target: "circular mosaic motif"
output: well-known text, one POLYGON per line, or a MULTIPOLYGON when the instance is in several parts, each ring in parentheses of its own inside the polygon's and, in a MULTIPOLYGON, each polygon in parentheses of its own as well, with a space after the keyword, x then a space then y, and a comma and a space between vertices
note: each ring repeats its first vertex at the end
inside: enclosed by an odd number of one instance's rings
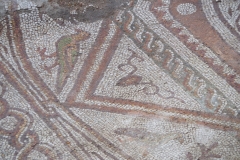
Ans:
POLYGON ((179 14, 184 15, 189 15, 195 13, 197 9, 196 10, 196 6, 190 3, 183 3, 185 4, 181 4, 177 6, 177 12, 178 10, 179 14))

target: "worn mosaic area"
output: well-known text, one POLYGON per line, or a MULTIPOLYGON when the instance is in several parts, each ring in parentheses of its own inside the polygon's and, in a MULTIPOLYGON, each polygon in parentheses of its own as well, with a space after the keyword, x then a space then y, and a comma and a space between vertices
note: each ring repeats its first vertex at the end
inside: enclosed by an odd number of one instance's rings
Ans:
POLYGON ((60 0, 0 0, 0 159, 7 160, 18 159, 85 160, 107 160, 114 159, 125 160, 240 160, 240 154, 240 0, 122 0, 72 0, 68 1, 60 0))

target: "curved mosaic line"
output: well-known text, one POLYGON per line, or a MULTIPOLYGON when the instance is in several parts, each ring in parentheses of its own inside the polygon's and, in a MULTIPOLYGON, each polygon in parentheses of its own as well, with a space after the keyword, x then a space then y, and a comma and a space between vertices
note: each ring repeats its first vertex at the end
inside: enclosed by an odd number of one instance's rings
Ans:
POLYGON ((84 0, 80 1, 70 0, 69 2, 44 0, 36 2, 31 0, 11 1, 4 2, 0 1, 0 9, 4 3, 0 24, 0 159, 49 159, 53 160, 70 159, 115 159, 184 159, 240 159, 240 119, 239 70, 237 41, 233 43, 229 42, 234 37, 238 38, 239 2, 227 1, 220 2, 194 1, 147 0, 127 1, 104 1, 92 2, 84 0), (211 29, 213 37, 223 48, 210 48, 213 43, 199 35, 196 30, 201 32, 205 29, 200 27, 192 28, 198 24, 211 29), (224 33, 227 38, 219 39, 217 32, 222 29, 230 32, 224 33), (209 19, 208 13, 220 13, 217 19, 209 19), (196 19, 192 24, 186 25, 191 19, 196 19), (235 30, 229 31, 229 27, 233 26, 235 30), (229 59, 222 53, 230 51, 227 55, 229 59), (223 22, 228 22, 223 26, 218 24, 223 22), (205 23, 200 24, 199 18, 205 23), (216 20, 216 25, 211 24, 216 20), (54 3, 55 9, 51 8, 54 3), (202 12, 200 6, 205 10, 202 12))

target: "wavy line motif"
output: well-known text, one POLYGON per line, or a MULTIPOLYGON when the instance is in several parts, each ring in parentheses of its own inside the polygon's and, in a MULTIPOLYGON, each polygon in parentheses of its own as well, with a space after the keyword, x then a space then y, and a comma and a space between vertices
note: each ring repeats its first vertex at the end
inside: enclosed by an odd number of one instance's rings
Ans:
POLYGON ((166 49, 163 53, 165 56, 165 58, 162 65, 163 67, 164 68, 168 70, 172 69, 170 67, 170 65, 174 58, 174 55, 172 51, 167 49, 167 51, 166 49))
POLYGON ((182 71, 183 67, 183 63, 180 59, 176 58, 175 61, 175 65, 173 69, 172 75, 176 78, 181 78, 180 72, 182 71))
POLYGON ((204 96, 204 91, 206 87, 206 82, 204 80, 197 77, 196 79, 196 83, 197 83, 195 88, 193 92, 195 97, 196 97, 200 98, 204 96))
MULTIPOLYGON (((133 31, 127 30, 126 31, 131 38, 137 43, 142 43, 142 49, 148 54, 152 55, 152 57, 158 65, 162 66, 166 71, 171 73, 171 74, 178 82, 182 84, 184 88, 188 91, 202 103, 203 100, 205 104, 204 107, 208 108, 208 109, 212 108, 212 111, 219 114, 226 113, 230 116, 234 115, 235 117, 237 114, 237 110, 232 107, 234 106, 229 106, 228 101, 224 98, 216 91, 214 97, 218 97, 214 99, 216 99, 217 107, 211 103, 213 96, 209 95, 208 91, 212 89, 202 78, 197 77, 195 71, 183 65, 183 61, 178 58, 179 57, 174 57, 174 52, 169 49, 164 49, 164 44, 160 41, 162 45, 157 45, 158 38, 153 35, 141 22, 139 19, 135 18, 135 20, 132 25, 136 26, 133 31), (155 43, 155 47, 151 46, 155 43), (146 37, 141 41, 144 36, 146 37), (146 30, 145 33, 142 31, 146 30), (205 94, 208 93, 208 95, 205 94)), ((119 25, 128 26, 131 18, 125 16, 123 19, 127 19, 120 23, 116 23, 119 25)), ((140 83, 141 79, 137 77, 132 76, 131 82, 130 79, 127 83, 140 83)), ((121 82, 121 85, 128 85, 121 82)), ((121 80, 126 83, 126 79, 121 80)))
POLYGON ((190 69, 186 67, 185 66, 184 70, 186 74, 186 75, 184 79, 183 84, 187 90, 191 91, 193 89, 193 85, 192 87, 191 83, 194 76, 194 72, 190 69))
POLYGON ((137 25, 137 29, 135 30, 137 30, 135 34, 134 33, 135 36, 135 40, 136 38, 139 42, 143 42, 142 33, 143 35, 144 30, 144 26, 138 18, 137 21, 135 24, 136 27, 137 25))
POLYGON ((132 12, 130 11, 128 11, 128 15, 129 14, 131 18, 129 19, 131 20, 127 26, 127 28, 130 32, 134 31, 132 29, 132 27, 134 20, 134 16, 132 12))
POLYGON ((152 52, 152 44, 154 37, 152 33, 150 32, 146 32, 144 36, 144 41, 143 48, 149 52, 152 52))
POLYGON ((124 17, 125 17, 124 22, 126 22, 122 24, 124 24, 123 27, 124 31, 128 32, 132 32, 133 30, 132 29, 132 25, 134 21, 134 17, 132 12, 128 11, 129 12, 125 12, 124 17))

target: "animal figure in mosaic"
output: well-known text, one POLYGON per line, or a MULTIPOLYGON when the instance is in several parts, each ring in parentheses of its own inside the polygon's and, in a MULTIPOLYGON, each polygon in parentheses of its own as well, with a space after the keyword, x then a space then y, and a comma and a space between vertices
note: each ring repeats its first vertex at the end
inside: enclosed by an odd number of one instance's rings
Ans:
POLYGON ((176 140, 180 143, 182 144, 184 141, 183 136, 179 133, 172 133, 164 134, 152 133, 145 130, 147 129, 139 128, 116 128, 118 129, 114 130, 114 133, 118 135, 128 137, 128 138, 124 140, 120 138, 119 141, 123 142, 126 141, 130 141, 135 140, 140 142, 144 144, 143 148, 142 146, 143 151, 143 155, 141 156, 146 157, 148 154, 148 150, 150 150, 153 148, 154 148, 159 145, 163 145, 167 143, 172 140, 176 140))
POLYGON ((78 29, 75 29, 76 33, 71 35, 61 37, 56 43, 56 52, 47 57, 45 54, 46 50, 45 48, 41 50, 39 48, 38 50, 42 59, 43 60, 47 58, 49 58, 56 57, 57 59, 53 65, 49 67, 45 66, 44 67, 45 70, 49 72, 51 71, 51 69, 58 65, 59 65, 58 71, 57 86, 57 90, 59 93, 64 85, 64 84, 67 77, 70 73, 72 70, 74 66, 77 61, 79 54, 79 45, 80 41, 83 41, 89 38, 89 33, 86 32, 78 29))
MULTIPOLYGON (((173 51, 166 46, 143 24, 141 20, 134 16, 131 11, 120 12, 120 10, 116 15, 115 20, 116 24, 122 27, 127 34, 154 60, 157 65, 163 68, 172 75, 177 82, 182 85, 184 89, 188 91, 202 103, 202 100, 205 104, 204 105, 206 109, 211 112, 219 113, 223 112, 231 116, 237 116, 237 111, 232 105, 228 104, 226 99, 222 97, 216 89, 209 86, 203 78, 204 77, 198 77, 196 71, 195 71, 187 66, 184 66, 184 61, 177 56, 173 51), (142 31, 145 30, 145 32, 142 31), (215 103, 212 102, 215 101, 215 103)), ((123 84, 123 81, 127 82, 125 77, 120 80, 121 84, 123 84)), ((135 76, 134 79, 140 82, 140 78, 135 76)))
POLYGON ((182 144, 183 140, 181 135, 177 133, 161 134, 153 133, 149 132, 144 129, 140 128, 117 128, 114 132, 119 135, 122 135, 130 137, 136 139, 138 139, 145 143, 154 142, 157 144, 155 145, 167 143, 169 141, 173 139, 175 139, 179 140, 182 144))
MULTIPOLYGON (((134 6, 129 3, 129 8, 124 5, 119 6, 122 2, 114 0, 116 7, 112 8, 109 0, 99 6, 101 12, 95 12, 96 6, 86 6, 78 0, 49 0, 70 11, 65 18, 79 17, 79 19, 67 21, 64 17, 61 25, 55 24, 55 18, 40 18, 41 8, 32 6, 27 12, 9 12, 6 19, 1 20, 0 27, 0 155, 2 159, 128 159, 197 159, 201 160, 216 159, 236 159, 240 158, 239 145, 240 138, 239 114, 239 96, 235 90, 240 90, 235 84, 234 80, 237 74, 231 71, 229 67, 219 60, 217 55, 209 51, 196 39, 166 13, 170 14, 168 6, 158 7, 164 4, 171 4, 176 1, 164 0, 160 1, 145 0, 131 1, 134 6), (111 12, 117 8, 121 9, 116 20, 99 14, 94 19, 82 16, 80 8, 85 10, 84 15, 106 12, 104 8, 111 8, 111 12), (162 77, 159 71, 165 75, 167 85, 161 85, 157 79, 162 77), (132 88, 137 88, 137 93, 128 99, 128 91, 132 92, 132 88), (89 39, 89 33, 75 28, 81 28, 83 24, 89 32, 94 34, 89 39), (172 100, 185 103, 179 107, 172 103, 172 100), (81 55, 81 46, 90 53, 81 55), (165 100, 163 104, 155 103, 155 99, 165 100), (161 15, 155 12, 155 6, 161 9, 161 15), (45 26, 43 33, 38 29, 41 25, 45 26), (48 26, 52 27, 50 34, 45 30, 48 26), (103 17, 103 21, 91 22, 103 17), (87 21, 87 23, 77 23, 77 21, 87 21), (56 35, 59 39, 54 39, 51 35, 56 35), (232 83, 224 75, 232 78, 232 83), (103 87, 110 89, 101 91, 103 87), (146 100, 138 100, 146 96, 146 100), (36 50, 38 55, 31 53, 36 50), (151 66, 145 68, 144 64, 151 66), (155 2, 161 4, 156 6, 155 2), (163 17, 163 21, 158 17, 163 17), (214 67, 219 67, 217 71, 214 67), (50 40, 45 43, 46 39, 50 40), (84 45, 80 44, 84 41, 84 45), (123 61, 120 65, 119 61, 123 61)), ((189 3, 180 4, 180 9, 173 7, 181 16, 189 16, 199 11, 201 2, 213 3, 211 1, 201 0, 197 6, 189 3)), ((235 0, 229 0, 238 2, 234 7, 226 7, 234 23, 239 22, 239 2, 235 0)), ((89 3, 93 0, 82 0, 82 2, 89 3)), ((227 4, 228 0, 221 0, 227 4)), ((203 10, 209 6, 204 5, 203 10)))
POLYGON ((116 85, 118 86, 122 86, 137 85, 144 85, 143 92, 144 94, 149 95, 156 95, 161 98, 166 99, 175 99, 181 101, 182 103, 186 103, 183 100, 176 97, 175 98, 175 93, 169 90, 165 90, 171 95, 167 96, 163 96, 160 92, 160 88, 156 85, 154 84, 152 80, 151 80, 148 82, 144 82, 142 81, 142 77, 138 75, 135 75, 136 70, 137 72, 137 67, 133 64, 132 63, 132 59, 137 58, 139 62, 143 61, 143 58, 139 57, 133 50, 133 54, 128 58, 128 60, 126 64, 120 64, 118 67, 119 70, 124 71, 124 66, 131 66, 133 69, 128 75, 122 78, 118 81, 116 85))
POLYGON ((85 40, 89 37, 89 34, 80 30, 76 30, 77 32, 77 33, 70 36, 63 37, 59 39, 59 40, 56 44, 57 51, 59 64, 59 75, 58 82, 57 84, 62 87, 64 84, 64 79, 65 81, 67 74, 73 69, 75 62, 76 64, 78 54, 79 46, 78 42, 85 40))

